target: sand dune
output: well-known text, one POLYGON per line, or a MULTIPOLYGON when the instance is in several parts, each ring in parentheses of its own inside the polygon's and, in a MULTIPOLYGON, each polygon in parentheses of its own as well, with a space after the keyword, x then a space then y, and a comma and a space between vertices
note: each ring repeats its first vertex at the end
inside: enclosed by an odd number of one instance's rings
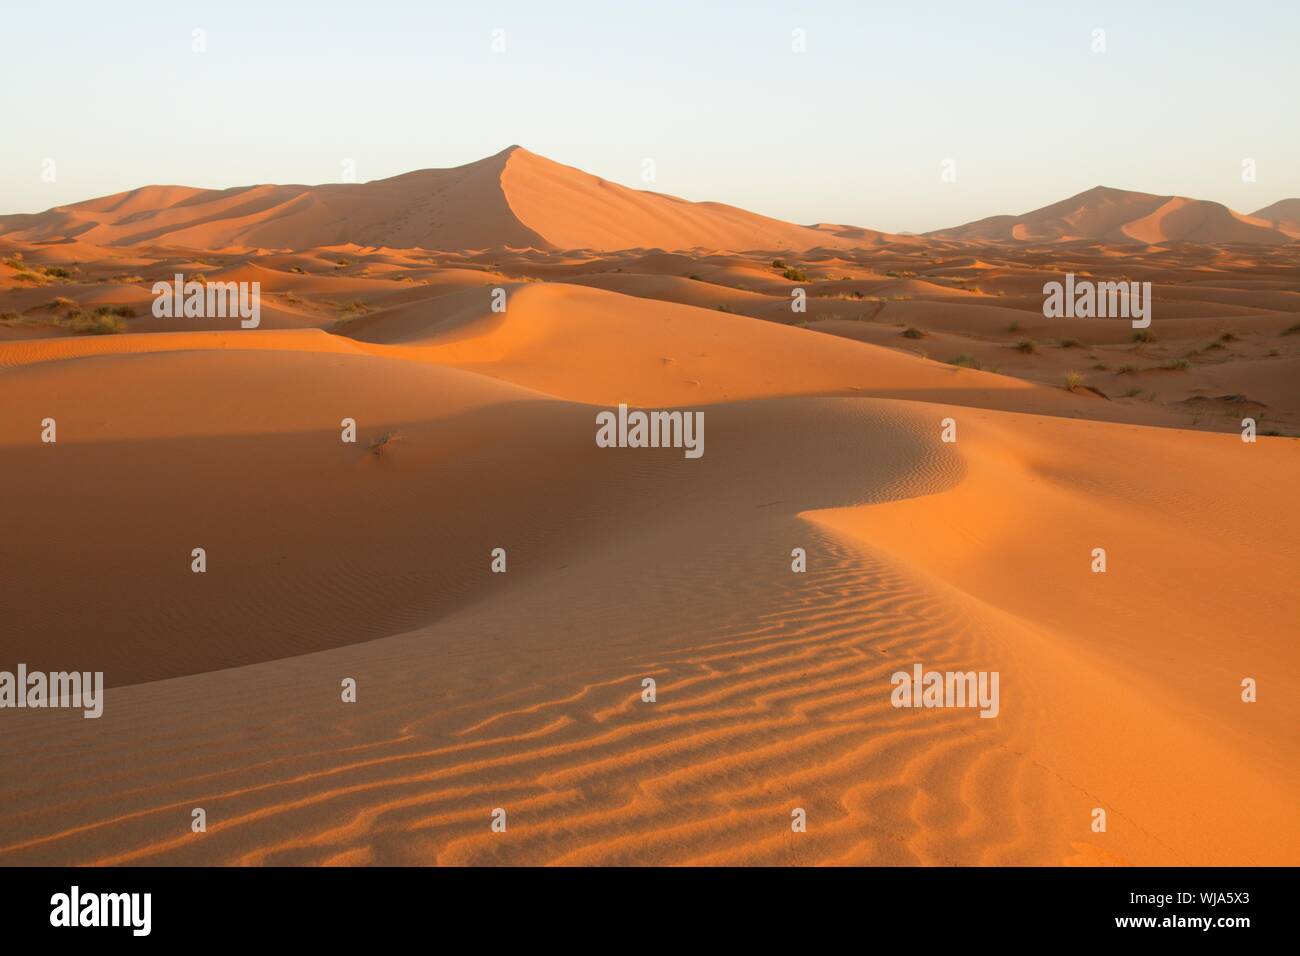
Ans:
POLYGON ((1081 239, 1114 242, 1156 243, 1174 241, 1209 243, 1255 243, 1282 244, 1296 237, 1264 218, 1239 214, 1218 203, 1173 196, 1160 196, 1099 186, 1074 196, 1019 216, 1001 215, 926 234, 931 237, 946 239, 1044 242, 1081 239))
POLYGON ((1282 199, 1251 214, 1251 218, 1267 222, 1273 227, 1295 238, 1300 238, 1300 198, 1282 199))
POLYGON ((9 714, 0 729, 0 752, 26 771, 5 781, 0 856, 5 863, 453 864, 576 863, 966 864, 1293 863, 1300 852, 1286 823, 1297 778, 1290 685, 1298 675, 1286 639, 1300 518, 1289 493, 1296 444, 1082 420, 1096 399, 807 330, 573 284, 512 284, 506 314, 491 313, 487 287, 453 289, 348 322, 345 337, 315 330, 152 334, 30 341, 4 347, 3 499, 11 504, 4 574, 23 599, 0 629, 2 653, 42 666, 104 667, 111 686, 105 720, 58 712, 9 714), (642 454, 594 447, 594 411, 619 402, 705 409, 709 451, 693 463, 671 448, 642 454), (901 711, 889 706, 889 674, 918 660, 936 668, 999 669, 1007 691, 997 721, 966 711, 901 711), (60 420, 59 445, 41 447, 34 424, 47 414, 60 420), (1087 555, 1097 543, 1110 549, 1113 572, 1090 575, 1087 555), (1257 706, 1236 700, 1243 674, 1269 690, 1257 706), (362 444, 339 442, 341 417, 361 422, 362 444), (189 573, 190 547, 209 548, 208 574, 189 573), (490 574, 489 550, 508 548, 510 572, 490 574), (339 680, 359 680, 358 704, 339 702, 339 680), (807 548, 809 572, 791 574, 790 548, 807 548), (937 440, 945 416, 962 429, 955 446, 937 440), (809 833, 790 833, 791 808, 808 811, 809 833), (1095 806, 1111 813, 1107 834, 1089 830, 1095 806), (208 811, 208 833, 189 831, 192 807, 208 811), (488 829, 494 807, 509 812, 506 834, 488 829), (401 438, 374 455, 368 442, 395 430, 401 438), (659 683, 656 703, 640 701, 645 676, 659 683))
POLYGON ((513 146, 493 156, 456 168, 422 170, 362 184, 255 186, 206 191, 183 186, 152 186, 34 214, 0 216, 0 234, 32 243, 64 238, 116 246, 154 243, 210 249, 301 249, 341 243, 451 250, 506 247, 548 249, 707 248, 797 250, 883 241, 885 234, 839 227, 829 231, 790 224, 719 203, 695 203, 658 193, 629 189, 513 146))

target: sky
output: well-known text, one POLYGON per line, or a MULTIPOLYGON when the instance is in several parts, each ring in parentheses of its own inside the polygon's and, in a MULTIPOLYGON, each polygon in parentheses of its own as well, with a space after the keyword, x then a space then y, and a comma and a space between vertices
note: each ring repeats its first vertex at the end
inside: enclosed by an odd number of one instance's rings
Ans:
POLYGON ((1 2, 0 213, 31 212, 155 183, 208 187, 378 179, 421 168, 457 166, 516 145, 625 185, 733 205, 798 223, 836 222, 892 231, 926 231, 996 214, 1025 212, 1098 185, 1215 200, 1245 213, 1299 195, 1300 2, 1212 2, 983 2, 834 0, 822 2, 459 2, 183 2, 1 2))

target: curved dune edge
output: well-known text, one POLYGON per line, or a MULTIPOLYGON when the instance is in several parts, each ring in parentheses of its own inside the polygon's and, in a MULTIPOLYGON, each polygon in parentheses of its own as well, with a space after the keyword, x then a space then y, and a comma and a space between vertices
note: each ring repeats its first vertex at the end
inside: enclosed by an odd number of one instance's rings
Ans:
POLYGON ((940 579, 1004 621, 1000 649, 1013 673, 1003 673, 1009 709, 1019 704, 1034 713, 1041 734, 1030 754, 1042 771, 1069 784, 1079 860, 1086 863, 1113 855, 1122 860, 1206 865, 1295 863, 1300 847, 1289 827, 1300 770, 1293 756, 1299 709, 1291 695, 1274 693, 1252 705, 1240 701, 1240 681, 1250 675, 1262 686, 1289 687, 1296 678, 1295 656, 1286 636, 1294 626, 1292 586, 1300 561, 1295 550, 1277 554, 1276 542, 1300 540, 1300 516, 1286 474, 1295 470, 1295 450, 1285 445, 1247 446, 1229 436, 1194 435, 1082 422, 1045 422, 1035 417, 954 409, 968 471, 962 483, 933 497, 805 515, 819 526, 888 553, 916 573, 940 579), (1093 806, 1108 808, 1111 826, 1104 836, 1086 829, 1093 806), (1108 569, 1104 576, 1090 572, 1092 548, 1107 549, 1108 569))

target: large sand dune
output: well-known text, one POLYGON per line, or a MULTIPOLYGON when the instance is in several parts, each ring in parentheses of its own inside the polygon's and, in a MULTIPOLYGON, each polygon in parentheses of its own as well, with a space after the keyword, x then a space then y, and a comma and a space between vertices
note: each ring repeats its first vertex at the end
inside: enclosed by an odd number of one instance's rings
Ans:
POLYGON ((791 224, 719 203, 695 203, 659 193, 630 189, 513 146, 496 155, 458 168, 422 170, 364 184, 262 185, 221 190, 202 190, 178 186, 152 186, 30 215, 0 216, 0 234, 35 243, 67 238, 110 245, 157 243, 206 249, 307 248, 341 243, 454 250, 504 247, 550 249, 709 248, 798 250, 858 245, 869 232, 843 227, 825 230, 791 224))

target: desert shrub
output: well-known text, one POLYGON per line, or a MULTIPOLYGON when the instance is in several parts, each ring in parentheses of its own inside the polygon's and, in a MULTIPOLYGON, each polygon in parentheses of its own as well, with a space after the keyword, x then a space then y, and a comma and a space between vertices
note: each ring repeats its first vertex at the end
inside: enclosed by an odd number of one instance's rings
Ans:
POLYGON ((1138 343, 1148 343, 1156 341, 1156 335, 1149 329, 1136 329, 1132 335, 1132 341, 1138 343))
POLYGON ((404 440, 400 432, 386 432, 373 441, 369 447, 370 452, 377 456, 381 456, 391 449, 394 444, 404 440))
POLYGON ((1034 354, 1037 350, 1036 343, 1030 339, 1021 339, 1014 347, 1016 350, 1026 354, 1034 354))
POLYGON ((914 327, 909 326, 900 334, 910 339, 919 339, 924 337, 925 333, 914 327))
POLYGON ((802 270, 796 267, 789 267, 784 270, 783 277, 790 281, 801 282, 805 282, 809 281, 808 275, 802 270))
POLYGON ((982 363, 976 358, 964 353, 948 360, 948 364, 963 367, 975 369, 983 369, 982 363))
POLYGON ((70 317, 69 326, 75 334, 116 334, 124 331, 124 326, 120 319, 115 316, 107 314, 93 314, 89 315, 78 313, 74 316, 70 317))
POLYGON ((1076 371, 1067 371, 1065 377, 1065 389, 1072 391, 1083 385, 1083 376, 1076 371))

